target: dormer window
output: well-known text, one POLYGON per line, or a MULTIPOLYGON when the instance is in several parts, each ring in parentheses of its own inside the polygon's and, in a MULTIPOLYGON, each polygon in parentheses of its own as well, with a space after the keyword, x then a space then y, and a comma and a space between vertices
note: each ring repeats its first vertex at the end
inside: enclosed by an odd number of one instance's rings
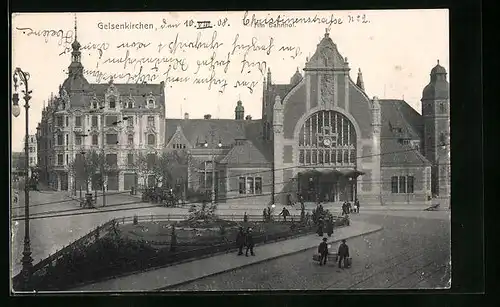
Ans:
POLYGON ((148 102, 148 108, 154 108, 154 100, 153 99, 149 99, 148 102))
POLYGON ((97 101, 93 101, 92 104, 92 108, 97 109, 97 101))
POLYGON ((133 108, 133 103, 134 102, 130 101, 128 103, 128 108, 131 108, 129 109, 133 108))
POLYGON ((114 97, 110 97, 109 100, 109 108, 111 109, 115 109, 116 107, 116 101, 114 97))

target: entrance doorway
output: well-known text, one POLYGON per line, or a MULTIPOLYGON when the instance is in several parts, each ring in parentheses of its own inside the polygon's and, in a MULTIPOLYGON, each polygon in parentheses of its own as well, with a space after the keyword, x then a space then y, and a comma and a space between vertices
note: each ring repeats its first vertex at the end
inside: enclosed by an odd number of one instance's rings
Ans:
POLYGON ((338 171, 328 171, 322 172, 313 170, 311 171, 299 172, 297 181, 298 187, 298 191, 303 197, 304 201, 313 202, 341 202, 346 201, 353 202, 356 197, 356 178, 350 174, 344 174, 338 171))

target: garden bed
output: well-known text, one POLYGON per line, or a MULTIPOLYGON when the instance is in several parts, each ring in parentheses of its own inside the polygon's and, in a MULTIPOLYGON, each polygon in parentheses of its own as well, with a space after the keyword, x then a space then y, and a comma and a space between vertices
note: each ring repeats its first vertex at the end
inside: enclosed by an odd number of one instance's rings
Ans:
POLYGON ((47 269, 46 273, 35 277, 34 286, 36 290, 65 290, 84 284, 93 283, 107 279, 178 263, 236 249, 235 239, 240 227, 253 229, 253 236, 255 244, 261 244, 307 234, 313 233, 316 228, 290 222, 237 222, 216 220, 207 222, 195 221, 167 222, 148 222, 120 225, 118 234, 110 234, 83 248, 76 249, 65 255, 53 265, 47 269), (171 249, 172 229, 172 224, 175 224, 175 248, 171 249))

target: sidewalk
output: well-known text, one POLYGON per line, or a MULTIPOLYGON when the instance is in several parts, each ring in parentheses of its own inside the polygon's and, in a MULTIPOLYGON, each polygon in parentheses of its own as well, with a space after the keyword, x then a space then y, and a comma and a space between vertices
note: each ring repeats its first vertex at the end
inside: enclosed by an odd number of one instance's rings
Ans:
MULTIPOLYGON (((320 241, 320 236, 313 234, 269 244, 257 245, 255 249, 256 256, 252 257, 236 256, 236 253, 221 254, 210 257, 179 264, 132 275, 122 277, 76 288, 69 291, 152 291, 165 290, 170 287, 213 275, 219 274, 239 268, 263 262, 291 254, 307 250, 312 248, 316 248, 320 241)), ((381 226, 355 221, 350 226, 336 230, 334 237, 330 243, 376 232, 382 230, 381 226)))

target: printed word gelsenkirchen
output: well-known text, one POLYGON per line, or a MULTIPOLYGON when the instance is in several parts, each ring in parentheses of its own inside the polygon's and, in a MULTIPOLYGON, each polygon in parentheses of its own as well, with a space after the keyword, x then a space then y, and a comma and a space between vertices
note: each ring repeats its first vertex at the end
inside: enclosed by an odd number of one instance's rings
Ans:
POLYGON ((130 22, 116 23, 106 22, 108 23, 100 22, 97 25, 99 29, 104 30, 139 30, 146 29, 150 30, 154 29, 154 28, 153 24, 149 23, 145 23, 141 22, 135 23, 130 22))

